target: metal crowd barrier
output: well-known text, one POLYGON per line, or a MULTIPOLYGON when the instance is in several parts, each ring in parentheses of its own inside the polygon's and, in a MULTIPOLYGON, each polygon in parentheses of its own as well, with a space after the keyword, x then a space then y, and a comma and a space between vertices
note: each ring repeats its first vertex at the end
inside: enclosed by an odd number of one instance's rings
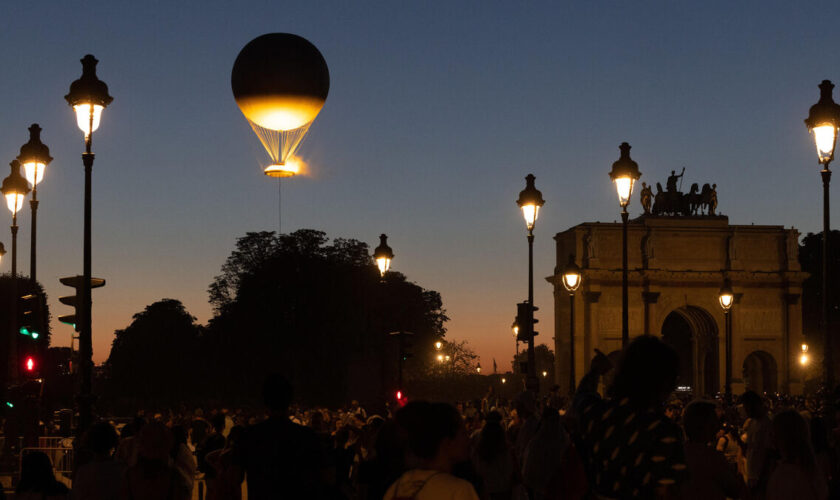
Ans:
POLYGON ((73 460, 74 456, 72 447, 58 446, 60 447, 31 447, 21 449, 20 458, 18 466, 17 477, 20 477, 23 457, 28 453, 37 452, 43 452, 49 457, 53 465, 56 478, 70 487, 73 468, 73 460))

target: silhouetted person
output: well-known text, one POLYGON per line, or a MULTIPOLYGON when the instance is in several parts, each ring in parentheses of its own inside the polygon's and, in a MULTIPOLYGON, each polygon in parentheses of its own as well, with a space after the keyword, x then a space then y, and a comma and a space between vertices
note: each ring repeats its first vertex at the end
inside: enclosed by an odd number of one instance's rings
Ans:
POLYGON ((522 475, 524 483, 532 494, 532 499, 539 500, 556 497, 562 494, 558 489, 560 485, 561 463, 570 441, 560 421, 559 414, 555 408, 547 407, 543 412, 538 429, 525 451, 522 466, 522 475))
POLYGON ((690 479, 681 487, 681 498, 688 500, 724 500, 728 498, 742 498, 746 491, 746 486, 741 478, 729 464, 723 454, 710 444, 715 438, 720 425, 716 412, 716 405, 708 401, 697 400, 690 403, 686 408, 683 416, 685 431, 688 441, 685 445, 686 457, 690 479))
POLYGON ((57 480, 54 475, 53 467, 48 456, 41 452, 31 452, 23 455, 21 466, 21 477, 15 491, 15 500, 64 500, 70 498, 70 490, 62 483, 57 480))
POLYGON ((359 499, 364 500, 381 500, 388 488, 405 470, 405 458, 406 446, 405 435, 400 433, 394 420, 388 420, 382 424, 375 438, 373 457, 361 463, 359 468, 358 481, 360 488, 359 499))
POLYGON ((143 426, 136 438, 138 447, 137 463, 128 469, 122 478, 120 498, 124 500, 187 500, 190 495, 186 482, 174 466, 169 465, 170 455, 173 441, 170 431, 160 422, 154 421, 143 426))
POLYGON ((136 464, 138 455, 137 436, 146 422, 145 418, 141 416, 135 416, 131 422, 122 428, 121 437, 116 453, 117 460, 122 462, 130 467, 136 464))
POLYGON ((324 453, 313 430, 291 422, 288 417, 288 409, 292 399, 292 387, 284 377, 275 374, 267 377, 263 390, 264 401, 269 413, 269 418, 247 429, 240 444, 234 443, 233 462, 246 477, 249 500, 310 499, 325 498, 326 492, 324 477, 324 453))
POLYGON ((195 478, 197 470, 197 462, 196 458, 187 445, 188 437, 188 432, 186 427, 182 425, 174 425, 171 430, 173 438, 173 446, 171 450, 170 455, 172 462, 183 478, 190 492, 193 490, 195 478))
POLYGON ((243 426, 235 426, 230 429, 227 442, 224 448, 212 451, 206 456, 206 460, 210 467, 214 469, 216 478, 214 487, 207 491, 206 500, 241 500, 241 473, 238 468, 233 465, 233 447, 241 440, 245 430, 243 426))
POLYGON ((514 487, 521 482, 521 478, 512 448, 507 441, 506 434, 502 424, 502 416, 496 411, 491 411, 486 417, 484 426, 479 432, 475 449, 472 458, 473 466, 481 482, 482 500, 511 500, 514 487))
POLYGON ((800 500, 823 500, 828 498, 828 487, 822 472, 819 468, 812 448, 807 424, 804 418, 795 410, 791 409, 777 413, 772 422, 773 438, 775 446, 780 455, 780 459, 769 478, 767 486, 767 500, 795 499, 800 500))
POLYGON ((454 407, 445 403, 432 403, 418 401, 409 403, 397 412, 396 419, 398 425, 404 429, 408 437, 409 459, 412 467, 398 478, 385 494, 384 500, 480 500, 471 482, 455 477, 452 472, 455 465, 469 458, 469 440, 461 416, 454 407))
POLYGON ((216 477, 217 477, 215 469, 208 464, 205 457, 210 453, 225 448, 226 439, 223 434, 226 423, 225 415, 221 413, 216 413, 211 417, 210 422, 212 426, 212 430, 196 448, 197 469, 204 474, 205 482, 207 486, 208 497, 212 497, 212 491, 215 487, 216 477))
POLYGON ((113 455, 118 442, 118 436, 112 425, 107 422, 97 422, 87 430, 83 439, 83 446, 93 454, 92 460, 78 468, 74 476, 72 498, 76 500, 116 500, 119 496, 121 480, 126 468, 125 464, 116 460, 113 455))
POLYGON ((754 493, 763 493, 765 489, 769 471, 768 455, 772 446, 772 428, 767 409, 761 397, 753 391, 747 391, 740 397, 740 402, 743 406, 747 419, 745 423, 746 441, 746 448, 745 453, 747 478, 748 484, 754 493))
POLYGON ((610 399, 602 400, 596 391, 598 378, 609 370, 611 363, 600 351, 591 363, 591 371, 582 379, 575 398, 575 412, 580 416, 581 442, 581 455, 586 465, 589 482, 595 493, 608 498, 669 498, 687 478, 682 436, 682 430, 662 413, 662 405, 674 389, 679 371, 679 359, 675 351, 655 337, 645 335, 637 338, 626 347, 609 391, 610 399))

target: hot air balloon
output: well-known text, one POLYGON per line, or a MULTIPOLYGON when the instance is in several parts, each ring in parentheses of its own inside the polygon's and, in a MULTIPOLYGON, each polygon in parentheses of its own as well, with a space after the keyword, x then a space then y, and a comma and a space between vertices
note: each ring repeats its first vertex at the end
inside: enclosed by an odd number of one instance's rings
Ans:
POLYGON ((286 33, 271 33, 259 36, 248 43, 239 53, 234 63, 231 76, 231 84, 234 97, 240 109, 253 128, 272 160, 272 164, 265 168, 265 174, 274 177, 288 177, 297 174, 296 165, 286 164, 305 136, 311 124, 324 105, 329 89, 329 71, 322 55, 312 43, 297 35, 286 33))

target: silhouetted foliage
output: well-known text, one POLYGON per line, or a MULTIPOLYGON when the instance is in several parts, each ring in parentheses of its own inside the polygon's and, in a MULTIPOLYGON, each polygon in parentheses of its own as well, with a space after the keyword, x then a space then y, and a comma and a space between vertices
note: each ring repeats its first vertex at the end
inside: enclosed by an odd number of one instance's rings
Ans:
POLYGON ((107 366, 110 394, 137 397, 148 402, 173 399, 185 401, 215 398, 231 402, 257 402, 264 375, 271 372, 283 372, 293 382, 298 401, 337 405, 352 399, 382 400, 396 382, 398 344, 391 331, 412 331, 409 342, 413 356, 406 361, 406 373, 416 372, 416 366, 432 357, 433 342, 444 335, 445 314, 439 294, 407 281, 401 273, 389 272, 382 280, 365 243, 352 239, 328 239, 323 231, 301 230, 277 237, 273 232, 248 233, 238 240, 235 248, 210 286, 208 295, 215 312, 206 329, 196 326, 179 301, 166 300, 153 304, 135 316, 131 326, 117 332, 107 366))
MULTIPOLYGON (((802 270, 811 275, 803 282, 802 294, 803 331, 808 341, 820 356, 823 351, 823 337, 821 325, 822 289, 822 232, 814 234, 809 232, 803 239, 799 248, 799 260, 802 270)), ((837 337, 836 327, 840 322, 840 289, 836 286, 840 281, 840 231, 832 230, 829 234, 829 278, 828 282, 829 290, 829 324, 834 335, 834 349, 836 358, 836 352, 840 346, 840 341, 837 337)), ((836 360, 834 366, 838 368, 836 360)))
MULTIPOLYGON (((43 322, 40 326, 39 338, 34 340, 14 332, 18 345, 18 352, 21 356, 24 351, 34 354, 43 359, 51 338, 49 305, 46 305, 42 315, 43 322)), ((0 314, 0 366, 4 367, 0 372, 0 388, 4 385, 7 372, 5 368, 9 359, 8 346, 8 335, 12 334, 13 314, 0 314)), ((14 311, 13 282, 10 274, 0 275, 0 310, 14 311)), ((25 276, 17 276, 17 297, 37 292, 44 293, 40 283, 34 283, 25 276)))
POLYGON ((106 391, 109 396, 121 398, 135 398, 145 401, 171 404, 193 396, 202 379, 200 367, 207 364, 199 358, 201 327, 195 324, 195 318, 188 313, 180 301, 172 299, 164 299, 148 306, 141 312, 134 315, 131 324, 124 329, 116 331, 110 354, 105 366, 108 377, 106 391))
MULTIPOLYGON (((393 380, 397 362, 394 339, 388 333, 401 330, 414 332, 410 342, 416 355, 406 361, 408 370, 422 352, 429 352, 433 339, 443 336, 446 319, 439 294, 408 282, 402 274, 390 271, 382 280, 373 262, 367 244, 353 239, 336 239, 331 242, 322 231, 300 230, 278 237, 273 233, 249 233, 238 241, 235 249, 210 287, 210 300, 217 314, 209 324, 208 341, 218 356, 218 389, 225 394, 244 394, 259 387, 264 374, 273 370, 285 371, 302 397, 314 402, 343 403, 355 379, 369 379, 362 386, 388 386, 393 380)), ((359 397, 354 388, 352 397, 359 397)))
MULTIPOLYGON (((537 344, 534 348, 535 352, 536 370, 537 376, 541 379, 546 378, 553 381, 554 367, 554 363, 555 357, 553 352, 546 344, 537 344), (543 370, 548 373, 544 378, 542 374, 543 370)), ((523 342, 520 346, 520 351, 518 356, 514 356, 513 369, 514 374, 520 373, 520 363, 527 362, 527 344, 523 342)))

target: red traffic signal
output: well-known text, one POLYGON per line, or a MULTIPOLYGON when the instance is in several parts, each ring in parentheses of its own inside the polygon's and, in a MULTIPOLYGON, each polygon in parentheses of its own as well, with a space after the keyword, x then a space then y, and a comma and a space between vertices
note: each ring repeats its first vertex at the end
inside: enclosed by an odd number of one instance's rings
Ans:
POLYGON ((24 367, 25 371, 29 374, 34 374, 37 367, 36 359, 32 356, 26 356, 24 362, 24 367))
POLYGON ((396 397, 396 401, 400 407, 404 407, 407 402, 407 398, 405 395, 401 390, 397 390, 395 395, 396 397))

